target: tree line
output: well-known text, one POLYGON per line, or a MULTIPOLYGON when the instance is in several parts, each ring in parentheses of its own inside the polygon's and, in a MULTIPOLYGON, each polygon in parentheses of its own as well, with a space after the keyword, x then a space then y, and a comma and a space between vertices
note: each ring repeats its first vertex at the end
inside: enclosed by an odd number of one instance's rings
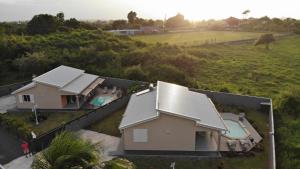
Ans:
MULTIPOLYGON (((185 18, 182 14, 179 13, 164 20, 158 20, 139 18, 137 13, 131 10, 127 15, 127 20, 123 19, 108 21, 95 21, 91 22, 85 21, 78 21, 76 18, 64 19, 64 13, 61 12, 56 15, 43 14, 35 15, 29 22, 4 22, 0 23, 0 34, 31 34, 29 35, 38 34, 46 34, 59 31, 64 32, 73 29, 86 29, 91 30, 100 29, 104 30, 121 29, 139 29, 142 27, 156 27, 164 31, 176 29, 203 30, 217 30, 250 31, 289 32, 300 33, 300 21, 292 18, 286 18, 282 19, 278 18, 270 18, 266 16, 259 18, 246 18, 240 19, 233 17, 221 20, 206 20, 195 22, 191 22, 185 18)), ((247 15, 246 10, 243 15, 247 15)))

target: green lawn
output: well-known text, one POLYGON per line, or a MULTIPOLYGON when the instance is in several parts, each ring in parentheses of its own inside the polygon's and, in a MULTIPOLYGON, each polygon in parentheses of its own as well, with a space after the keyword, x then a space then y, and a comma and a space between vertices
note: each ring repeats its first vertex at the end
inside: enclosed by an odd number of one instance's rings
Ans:
POLYGON ((42 122, 38 125, 35 125, 35 123, 29 120, 31 116, 34 113, 30 112, 23 112, 25 113, 17 112, 19 113, 14 113, 4 114, 19 121, 22 121, 31 129, 38 135, 45 133, 50 130, 55 128, 71 120, 84 114, 84 112, 55 112, 45 113, 48 119, 42 122))
POLYGON ((140 40, 147 43, 158 43, 156 42, 162 43, 177 44, 198 45, 203 44, 207 41, 216 40, 216 42, 220 42, 237 40, 250 39, 259 37, 262 33, 248 32, 242 32, 220 31, 199 31, 197 32, 191 32, 169 33, 163 34, 145 35, 141 35, 133 36, 133 39, 140 40))
POLYGON ((106 134, 119 137, 120 136, 120 132, 118 128, 119 125, 122 119, 122 116, 125 110, 125 108, 123 108, 113 113, 107 117, 103 120, 99 122, 97 122, 89 126, 87 129, 92 130, 97 132, 106 134))

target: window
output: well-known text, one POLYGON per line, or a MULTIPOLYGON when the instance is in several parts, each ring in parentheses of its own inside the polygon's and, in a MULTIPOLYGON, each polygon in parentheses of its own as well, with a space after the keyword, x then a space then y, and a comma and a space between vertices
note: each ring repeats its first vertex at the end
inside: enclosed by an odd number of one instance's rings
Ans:
POLYGON ((23 101, 26 102, 31 102, 30 95, 23 95, 23 101))
POLYGON ((148 130, 146 129, 134 129, 133 132, 133 142, 148 142, 148 130))

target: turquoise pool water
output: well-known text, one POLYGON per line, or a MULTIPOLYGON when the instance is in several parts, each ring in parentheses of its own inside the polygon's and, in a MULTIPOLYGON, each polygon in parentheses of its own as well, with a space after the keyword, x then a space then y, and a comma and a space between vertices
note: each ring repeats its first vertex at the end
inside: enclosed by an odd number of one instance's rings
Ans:
POLYGON ((111 102, 112 98, 111 96, 101 96, 93 98, 90 102, 91 105, 96 106, 101 106, 106 104, 110 102, 111 102))
POLYGON ((248 136, 247 132, 245 130, 237 121, 229 120, 224 120, 225 123, 229 131, 228 130, 226 134, 225 132, 225 135, 231 138, 242 139, 248 136))

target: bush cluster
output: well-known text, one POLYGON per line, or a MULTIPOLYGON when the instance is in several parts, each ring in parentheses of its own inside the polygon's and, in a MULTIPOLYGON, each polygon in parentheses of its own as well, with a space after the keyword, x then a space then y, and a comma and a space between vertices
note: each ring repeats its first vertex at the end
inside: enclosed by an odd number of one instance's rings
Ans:
POLYGON ((31 130, 29 126, 24 122, 13 118, 8 116, 2 115, 0 115, 0 124, 1 128, 4 128, 10 131, 15 134, 22 139, 27 140, 29 140, 31 135, 31 130))

